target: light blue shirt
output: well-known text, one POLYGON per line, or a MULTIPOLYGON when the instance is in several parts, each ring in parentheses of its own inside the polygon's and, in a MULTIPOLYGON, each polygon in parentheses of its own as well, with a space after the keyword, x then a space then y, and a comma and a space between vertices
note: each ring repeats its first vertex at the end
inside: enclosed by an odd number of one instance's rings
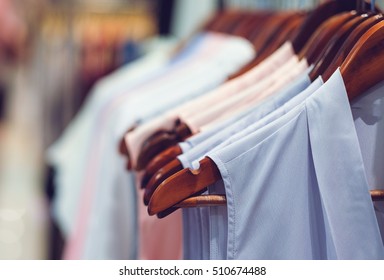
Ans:
MULTIPOLYGON (((305 75, 289 85, 281 92, 269 100, 259 105, 255 108, 249 114, 220 131, 178 157, 182 163, 184 168, 192 168, 194 161, 199 159, 204 156, 207 152, 219 146, 220 147, 227 145, 229 138, 234 135, 247 135, 249 129, 256 129, 253 123, 260 127, 284 114, 288 110, 297 105, 316 90, 323 84, 320 78, 310 85, 309 78, 305 75), (285 107, 277 109, 279 105, 285 107), (268 117, 263 117, 269 113, 268 117), (283 103, 288 100, 287 104, 283 103)), ((220 224, 210 224, 209 215, 218 217, 216 219, 222 219, 226 217, 226 208, 212 208, 210 209, 200 208, 194 209, 184 209, 184 232, 188 232, 184 238, 186 241, 185 246, 191 246, 193 247, 184 248, 185 252, 191 252, 195 259, 204 254, 208 258, 223 259, 226 255, 226 247, 216 244, 216 246, 210 248, 210 244, 203 244, 209 238, 204 238, 210 234, 219 235, 217 234, 226 235, 225 231, 220 230, 220 224), (197 221, 195 219, 190 221, 190 215, 200 215, 201 219, 197 221), (204 232, 197 230, 202 228, 212 230, 204 232), (201 244, 200 248, 197 244, 201 244)))
POLYGON ((227 229, 227 240, 221 239, 219 235, 212 233, 210 237, 211 247, 227 247, 227 259, 383 259, 384 250, 366 179, 363 162, 347 96, 339 69, 324 85, 301 104, 283 116, 235 142, 207 155, 214 160, 220 171, 223 181, 210 188, 210 192, 220 191, 220 183, 227 197, 227 216, 220 229, 227 229))

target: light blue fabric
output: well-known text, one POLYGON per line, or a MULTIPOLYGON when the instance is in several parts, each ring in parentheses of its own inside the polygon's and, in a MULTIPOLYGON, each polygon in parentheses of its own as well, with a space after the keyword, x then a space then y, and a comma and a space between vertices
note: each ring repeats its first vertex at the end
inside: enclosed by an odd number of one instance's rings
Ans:
MULTIPOLYGON (((245 122, 245 124, 251 124, 242 126, 242 130, 239 130, 238 133, 233 133, 226 138, 223 138, 223 142, 211 147, 209 154, 222 149, 227 146, 246 137, 251 133, 260 129, 278 119, 301 103, 318 89, 324 83, 320 77, 303 91, 295 96, 286 103, 269 114, 262 118, 251 121, 245 122)), ((225 259, 227 254, 226 247, 222 244, 217 244, 218 240, 222 240, 215 237, 222 232, 225 232, 223 225, 227 216, 227 209, 223 207, 219 207, 215 209, 212 209, 211 214, 213 213, 216 217, 211 217, 211 228, 218 230, 211 232, 211 247, 215 245, 215 250, 211 250, 211 259, 225 259)), ((224 187, 220 185, 210 188, 210 194, 220 194, 224 193, 224 187)), ((192 164, 192 168, 198 168, 198 163, 199 157, 192 164)), ((206 154, 200 156, 204 157, 206 154)))
MULTIPOLYGON (((244 131, 250 124, 255 123, 266 115, 282 105, 288 100, 292 107, 298 104, 310 94, 320 87, 322 83, 320 79, 311 85, 308 76, 306 75, 301 77, 290 85, 286 87, 283 91, 255 108, 244 117, 234 123, 230 124, 224 129, 218 132, 178 157, 184 168, 193 168, 192 163, 205 155, 210 150, 214 148, 221 143, 225 143, 228 138, 238 132, 244 131), (296 93, 301 97, 289 101, 296 93)), ((186 243, 193 246, 183 250, 190 251, 201 251, 208 255, 208 259, 221 259, 226 258, 226 248, 225 244, 219 244, 220 240, 226 239, 226 231, 222 229, 221 223, 214 222, 219 219, 223 219, 227 216, 226 212, 226 208, 211 208, 209 211, 198 208, 196 209, 187 209, 188 213, 193 212, 199 212, 201 215, 201 220, 187 225, 187 221, 184 221, 184 226, 190 229, 183 239, 193 238, 186 243), (210 244, 206 244, 201 248, 196 246, 198 242, 193 240, 202 232, 195 232, 196 223, 202 224, 200 227, 210 229, 199 239, 208 240, 207 236, 212 236, 211 239, 217 241, 210 244), (189 234, 192 229, 193 235, 189 234)), ((279 114, 274 114, 276 119, 279 114)), ((216 193, 216 192, 211 189, 211 192, 216 193)), ((284 109, 280 114, 284 113, 284 109)))
MULTIPOLYGON (((357 98, 351 101, 351 108, 356 129, 363 158, 366 174, 370 189, 384 189, 384 171, 383 173, 384 160, 384 82, 382 82, 357 98)), ((376 201, 374 203, 376 216, 378 221, 384 244, 384 201, 376 201)))
POLYGON ((226 194, 228 215, 221 227, 226 227, 228 231, 227 240, 220 240, 221 244, 227 243, 227 259, 383 259, 384 251, 365 176, 363 162, 347 96, 339 69, 321 88, 284 116, 223 148, 207 155, 216 162, 222 176, 226 194))
MULTIPOLYGON (((320 77, 314 81, 310 86, 299 94, 295 96, 290 100, 263 118, 259 119, 254 122, 249 122, 249 125, 240 131, 213 148, 211 152, 222 148, 241 139, 242 138, 270 123, 279 118, 291 110, 296 106, 302 102, 317 90, 318 90, 323 83, 322 78, 320 77)), ((198 162, 194 161, 193 166, 198 166, 198 162)))
POLYGON ((268 114, 289 100, 298 93, 302 91, 311 84, 310 80, 307 73, 302 75, 296 79, 290 84, 285 87, 277 93, 272 96, 263 102, 252 108, 219 123, 212 128, 208 130, 204 131, 192 136, 179 144, 183 152, 184 153, 203 142, 207 139, 225 129, 241 119, 251 114, 262 117, 268 114))
POLYGON ((182 215, 183 223, 183 251, 184 255, 183 258, 186 260, 199 260, 203 259, 201 247, 202 242, 201 227, 201 221, 198 208, 188 208, 182 209, 183 217, 182 215))
MULTIPOLYGON (((305 89, 292 98, 284 104, 278 104, 281 106, 277 108, 277 103, 274 103, 273 106, 260 106, 260 110, 256 110, 247 116, 236 122, 227 128, 221 131, 214 136, 208 139, 189 151, 185 154, 179 156, 179 159, 185 157, 190 162, 200 160, 209 151, 220 149, 225 146, 236 141, 280 117, 300 103, 319 88, 323 83, 320 77, 305 89)), ((191 167, 195 165, 193 163, 191 167)), ((196 164, 195 168, 197 168, 196 164)))
POLYGON ((183 215, 183 244, 184 260, 210 260, 210 245, 209 238, 205 238, 209 235, 210 228, 209 217, 209 213, 210 209, 207 207, 188 208, 182 209, 183 215))

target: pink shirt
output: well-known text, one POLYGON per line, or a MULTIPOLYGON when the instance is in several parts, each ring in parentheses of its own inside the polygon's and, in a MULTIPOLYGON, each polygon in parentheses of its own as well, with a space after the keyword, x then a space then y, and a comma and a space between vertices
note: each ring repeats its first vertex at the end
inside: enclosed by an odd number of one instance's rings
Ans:
POLYGON ((299 64, 296 56, 293 57, 282 67, 260 83, 253 86, 241 92, 229 99, 223 101, 205 111, 195 115, 194 117, 188 118, 183 120, 191 130, 193 134, 195 134, 202 130, 201 128, 225 119, 251 107, 277 92, 283 87, 301 74, 302 74, 307 70, 308 66, 307 62, 303 59, 299 64))
MULTIPOLYGON (((138 259, 143 260, 165 260, 182 259, 183 257, 182 242, 182 212, 179 210, 162 219, 159 219, 155 216, 149 216, 147 209, 143 202, 144 190, 137 187, 138 215, 139 232, 138 241, 139 250, 138 255, 138 259)), ((139 186, 141 181, 141 174, 137 174, 136 179, 136 185, 139 186)))

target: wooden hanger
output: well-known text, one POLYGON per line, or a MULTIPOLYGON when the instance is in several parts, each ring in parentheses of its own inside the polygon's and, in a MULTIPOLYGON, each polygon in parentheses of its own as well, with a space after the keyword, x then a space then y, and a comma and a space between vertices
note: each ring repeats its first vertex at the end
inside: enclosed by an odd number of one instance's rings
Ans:
MULTIPOLYGON (((206 157, 200 161, 200 168, 197 170, 184 169, 174 174, 162 182, 154 192, 148 204, 148 211, 149 215, 159 214, 158 217, 162 218, 173 212, 178 208, 191 207, 218 206, 222 206, 226 205, 226 200, 225 195, 208 195, 198 196, 198 194, 206 191, 207 187, 214 184, 222 179, 219 171, 216 165, 210 158, 206 157)), ((384 201, 384 190, 374 190, 370 191, 372 201, 384 201)))
POLYGON ((240 11, 236 10, 223 10, 225 11, 221 11, 215 16, 214 16, 212 20, 208 22, 204 29, 207 31, 210 31, 224 33, 228 33, 228 31, 233 29, 234 25, 238 24, 240 18, 244 17, 243 16, 240 11))
MULTIPOLYGON (((296 53, 298 54, 308 40, 311 35, 324 21, 332 16, 345 11, 350 11, 354 9, 354 3, 351 3, 351 1, 327 1, 319 6, 308 14, 296 35, 292 40, 293 47, 296 53)), ((260 60, 256 57, 255 59, 236 73, 230 76, 229 80, 233 79, 243 74, 251 69, 260 63, 260 60)))
POLYGON ((327 68, 322 75, 323 81, 327 81, 336 70, 337 68, 341 66, 343 62, 361 37, 372 27, 379 22, 383 20, 383 15, 379 14, 373 16, 366 20, 357 27, 350 35, 344 43, 336 55, 334 59, 327 68))
POLYGON ((360 24, 366 20, 370 16, 367 14, 363 14, 352 19, 343 25, 334 35, 321 54, 319 60, 315 62, 315 66, 309 75, 312 81, 313 81, 323 73, 330 64, 338 52, 341 48, 341 47, 348 37, 360 24))
POLYGON ((177 144, 167 149, 159 154, 152 160, 150 162, 146 167, 142 178, 141 184, 141 188, 145 188, 149 181, 153 176, 158 171, 167 164, 173 160, 177 158, 176 157, 182 153, 181 147, 177 144))
POLYGON ((368 30, 358 41, 341 65, 340 69, 348 94, 349 99, 351 100, 380 82, 384 80, 384 21, 380 21, 368 30))
POLYGON ((264 10, 266 11, 253 11, 249 13, 249 17, 247 20, 243 20, 239 26, 233 31, 233 35, 239 36, 247 39, 251 42, 251 36, 254 30, 264 26, 265 26, 265 24, 270 18, 275 16, 277 12, 275 11, 270 11, 264 10))
POLYGON ((254 46, 257 52, 257 55, 261 54, 269 45, 279 34, 284 33, 284 35, 289 31, 285 30, 287 24, 298 17, 302 17, 302 14, 295 12, 280 12, 266 21, 262 28, 253 28, 253 34, 255 35, 250 34, 250 39, 254 46))
POLYGON ((167 209, 173 206, 187 198, 203 191, 211 184, 221 179, 220 173, 216 165, 211 159, 207 157, 200 161, 200 166, 198 170, 184 169, 174 174, 165 180, 157 187, 149 201, 148 210, 149 215, 154 215, 167 209))
POLYGON ((221 32, 220 29, 221 29, 220 26, 222 26, 226 20, 225 18, 229 16, 228 15, 230 11, 228 10, 220 10, 216 12, 211 16, 210 16, 203 26, 202 29, 202 30, 206 31, 221 32))
POLYGON ((148 205, 149 201, 157 187, 164 181, 169 177, 181 170, 183 169, 183 167, 180 161, 176 159, 174 159, 174 160, 167 164, 155 173, 155 174, 149 181, 145 188, 144 199, 144 205, 148 205))
MULTIPOLYGON (((268 49, 269 43, 270 43, 277 39, 278 36, 288 37, 292 30, 286 29, 286 25, 292 21, 303 15, 299 13, 289 14, 276 19, 275 21, 269 21, 266 25, 262 30, 258 32, 258 37, 252 41, 254 46, 257 51, 257 55, 254 60, 253 60, 238 71, 234 74, 229 76, 228 80, 231 80, 240 76, 244 74, 256 66, 267 56, 262 54, 267 51, 272 52, 276 49, 268 49), (283 34, 279 34, 281 30, 283 30, 283 34)), ((277 47, 272 44, 272 47, 277 47)))
POLYGON ((203 207, 222 206, 226 206, 226 196, 224 195, 195 195, 186 199, 172 207, 169 208, 156 214, 159 219, 166 217, 180 208, 186 208, 203 207))
POLYGON ((308 41, 313 31, 317 29, 324 21, 335 15, 346 11, 350 11, 355 9, 355 3, 352 1, 327 1, 319 6, 311 12, 302 27, 296 38, 292 42, 294 48, 296 53, 299 53, 308 41))
POLYGON ((289 18, 288 20, 284 22, 282 27, 281 27, 276 35, 270 37, 265 43, 258 53, 257 58, 258 64, 264 60, 269 56, 288 40, 292 39, 292 35, 296 33, 298 29, 304 21, 306 15, 303 13, 297 13, 289 18))
POLYGON ((149 138, 144 142, 139 154, 137 161, 136 169, 141 170, 145 168, 151 160, 163 151, 170 147, 175 145, 180 142, 181 142, 193 134, 188 127, 188 126, 182 123, 178 123, 173 131, 162 131, 158 132, 149 138))
POLYGON ((312 35, 299 53, 298 55, 300 60, 304 58, 307 60, 309 65, 313 64, 320 56, 321 52, 325 47, 335 33, 340 29, 342 25, 358 15, 356 11, 351 11, 347 12, 341 13, 331 17, 319 26, 312 35))

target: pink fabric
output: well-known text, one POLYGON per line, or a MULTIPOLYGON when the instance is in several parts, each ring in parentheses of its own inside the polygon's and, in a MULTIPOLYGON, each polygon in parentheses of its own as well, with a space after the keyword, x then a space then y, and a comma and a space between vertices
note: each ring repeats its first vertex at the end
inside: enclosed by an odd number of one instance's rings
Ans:
MULTIPOLYGON (((143 203, 144 190, 137 186, 138 192, 137 191, 138 207, 138 216, 139 230, 138 234, 139 242, 139 252, 138 259, 145 260, 178 260, 183 258, 182 231, 182 219, 181 210, 178 210, 165 218, 159 219, 155 216, 148 216, 147 208, 143 203)), ((136 185, 139 186, 141 181, 141 174, 135 178, 137 178, 136 185)))
POLYGON ((219 100, 223 100, 252 85, 260 81, 278 69, 291 58, 294 56, 294 51, 291 43, 287 42, 273 54, 251 70, 239 77, 225 83, 216 89, 200 97, 190 101, 174 109, 155 119, 140 126, 133 131, 126 134, 125 137, 125 141, 129 150, 131 165, 136 168, 136 164, 139 153, 144 142, 147 139, 157 131, 162 130, 171 130, 174 126, 177 119, 185 120, 187 118, 193 116, 198 112, 216 104, 219 100))
POLYGON ((245 90, 245 89, 261 82, 277 71, 288 61, 295 55, 291 42, 287 42, 269 57, 252 69, 237 78, 227 82, 216 90, 206 95, 190 104, 185 106, 179 110, 179 118, 182 120, 191 116, 195 116, 202 108, 208 108, 234 95, 237 95, 239 91, 245 90))
POLYGON ((257 88, 253 87, 235 97, 237 99, 227 100, 226 102, 215 108, 202 118, 196 120, 195 118, 194 123, 190 124, 196 130, 203 131, 208 130, 217 123, 248 109, 251 107, 256 105, 276 93, 287 84, 302 74, 309 68, 306 60, 302 60, 299 64, 293 65, 292 61, 283 66, 280 72, 281 76, 279 78, 277 73, 273 74, 275 82, 269 87, 261 91, 257 88))
MULTIPOLYGON (((177 72, 171 71, 170 74, 166 73, 156 80, 156 83, 149 83, 129 92, 118 96, 106 104, 99 116, 99 121, 95 122, 98 124, 93 133, 93 139, 97 139, 92 144, 94 148, 90 148, 89 163, 84 181, 79 208, 79 214, 77 218, 74 234, 67 241, 63 256, 63 259, 82 259, 82 254, 88 229, 92 208, 95 202, 97 189, 95 187, 96 183, 94 174, 98 173, 98 163, 102 150, 101 143, 97 141, 100 131, 108 122, 108 116, 123 102, 129 102, 129 98, 136 94, 139 94, 143 89, 147 90, 157 86, 158 81, 162 83, 167 81, 167 79, 174 79, 175 75, 179 75, 181 71, 177 72)), ((195 54, 201 59, 206 59, 211 56, 223 41, 221 37, 214 37, 214 40, 210 39, 208 43, 195 54)), ((168 242, 167 233, 166 229, 164 232, 156 231, 156 236, 152 236, 159 241, 164 237, 168 242)), ((150 256, 154 254, 144 252, 139 248, 139 256, 150 256)), ((150 234, 146 234, 142 224, 139 224, 139 232, 145 236, 150 234)), ((177 259, 180 253, 178 252, 172 257, 165 251, 165 256, 172 258, 177 259)), ((168 231, 172 230, 173 232, 181 234, 178 230, 168 227, 168 231)), ((190 65, 192 68, 195 62, 191 61, 190 65)), ((148 230, 153 227, 148 226, 144 226, 148 230)), ((165 245, 173 246, 174 245, 164 242, 165 245)), ((185 67, 186 73, 190 67, 185 67)), ((142 200, 137 203, 140 204, 142 200)))
POLYGON ((201 127, 213 122, 218 119, 223 115, 232 115, 243 108, 245 106, 249 106, 258 102, 278 91, 282 87, 287 83, 305 71, 308 67, 306 62, 299 63, 297 56, 294 56, 290 59, 279 69, 262 81, 246 89, 227 99, 220 102, 216 102, 216 105, 209 108, 192 117, 187 118, 183 120, 191 130, 194 135, 199 132, 201 127))

